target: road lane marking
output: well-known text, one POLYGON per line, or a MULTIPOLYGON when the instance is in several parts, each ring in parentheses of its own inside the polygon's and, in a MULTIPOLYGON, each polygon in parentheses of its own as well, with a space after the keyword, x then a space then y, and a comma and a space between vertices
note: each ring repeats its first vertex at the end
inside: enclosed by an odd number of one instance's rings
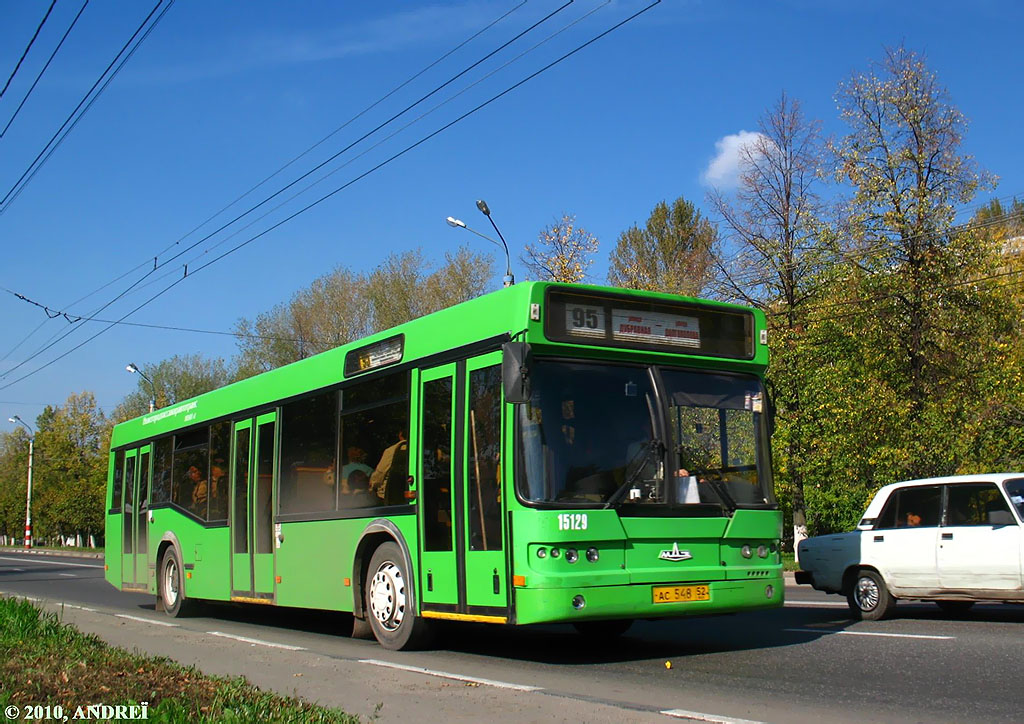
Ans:
POLYGON ((817 629, 797 628, 788 628, 783 631, 792 632, 811 633, 831 635, 835 634, 842 635, 849 635, 883 637, 936 640, 955 640, 955 636, 935 635, 907 634, 840 630, 833 631, 817 629))
POLYGON ((847 608, 849 604, 837 602, 803 601, 788 600, 783 604, 788 607, 814 607, 847 608))
POLYGON ((103 568, 99 565, 89 564, 71 563, 51 561, 31 559, 31 560, 24 557, 18 557, 0 556, 0 560, 6 560, 15 561, 21 563, 43 564, 50 565, 95 568, 103 568))
POLYGON ((765 724, 760 721, 729 717, 679 709, 662 710, 660 713, 669 716, 677 718, 703 722, 708 722, 716 724, 765 724))
POLYGON ((525 692, 542 691, 542 687, 531 686, 457 674, 408 665, 404 665, 375 659, 365 659, 358 662, 361 663, 395 669, 432 676, 466 682, 525 692))
POLYGON ((78 577, 74 574, 64 573, 60 573, 57 575, 61 576, 66 577, 78 577))
POLYGON ((125 614, 113 614, 117 617, 141 622, 151 624, 168 627, 178 627, 179 625, 174 623, 129 615, 125 614))
POLYGON ((307 650, 303 647, 265 641, 221 632, 214 631, 212 632, 206 632, 210 635, 232 639, 248 643, 255 645, 259 645, 289 650, 296 651, 307 650))
POLYGON ((86 607, 68 603, 62 603, 61 605, 68 608, 76 609, 89 612, 96 612, 96 610, 91 608, 86 607))

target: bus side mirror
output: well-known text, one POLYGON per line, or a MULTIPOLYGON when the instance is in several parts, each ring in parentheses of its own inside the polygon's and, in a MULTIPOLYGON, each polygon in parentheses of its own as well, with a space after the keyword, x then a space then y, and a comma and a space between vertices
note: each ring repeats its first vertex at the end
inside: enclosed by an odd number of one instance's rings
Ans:
POLYGON ((530 400, 531 388, 529 376, 532 359, 530 344, 523 342, 506 342, 502 348, 503 355, 502 362, 502 381, 505 401, 511 403, 524 403, 530 400))

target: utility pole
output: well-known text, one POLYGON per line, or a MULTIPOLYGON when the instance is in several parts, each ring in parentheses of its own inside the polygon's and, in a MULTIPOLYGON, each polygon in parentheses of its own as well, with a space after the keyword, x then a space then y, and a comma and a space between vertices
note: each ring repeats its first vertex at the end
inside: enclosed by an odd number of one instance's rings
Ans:
POLYGON ((32 534, 31 507, 33 476, 34 438, 35 433, 33 429, 18 416, 9 417, 10 422, 23 425, 30 431, 27 483, 26 506, 24 548, 32 548, 32 534))

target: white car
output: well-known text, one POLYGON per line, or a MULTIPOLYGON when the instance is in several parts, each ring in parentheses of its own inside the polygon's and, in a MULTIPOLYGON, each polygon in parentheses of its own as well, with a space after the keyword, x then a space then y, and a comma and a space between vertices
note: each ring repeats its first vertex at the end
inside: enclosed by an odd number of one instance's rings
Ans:
POLYGON ((855 532, 807 538, 799 543, 796 583, 809 584, 818 590, 846 595, 850 608, 862 619, 879 620, 891 613, 898 599, 934 600, 942 609, 952 613, 966 612, 977 599, 1024 603, 1024 527, 1024 473, 995 474, 945 477, 901 482, 882 487, 873 498, 855 532))

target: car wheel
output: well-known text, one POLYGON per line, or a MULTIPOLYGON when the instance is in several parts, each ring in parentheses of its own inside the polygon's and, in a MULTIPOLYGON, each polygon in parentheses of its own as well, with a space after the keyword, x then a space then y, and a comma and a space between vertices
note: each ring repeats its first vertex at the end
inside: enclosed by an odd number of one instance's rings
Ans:
POLYGON ((856 575, 847 594, 848 605, 855 614, 863 620, 880 620, 889 616, 895 606, 895 600, 889 592, 881 575, 872 570, 862 569, 856 575))
POLYGON ((589 639, 597 641, 614 639, 624 634, 634 624, 634 619, 614 619, 616 620, 598 621, 583 621, 572 624, 579 634, 589 639))
POLYGON ((384 648, 398 650, 421 648, 429 642, 430 622, 414 615, 411 580, 399 547, 394 542, 387 542, 378 547, 371 558, 367 574, 368 578, 364 587, 367 618, 375 637, 384 648))
POLYGON ((183 582, 183 568, 178 552, 174 546, 170 546, 163 554, 159 568, 158 593, 166 613, 172 617, 181 617, 189 615, 195 611, 195 602, 186 598, 183 582))
POLYGON ((945 613, 952 615, 965 615, 972 607, 975 601, 955 600, 941 600, 935 602, 940 609, 945 613))

